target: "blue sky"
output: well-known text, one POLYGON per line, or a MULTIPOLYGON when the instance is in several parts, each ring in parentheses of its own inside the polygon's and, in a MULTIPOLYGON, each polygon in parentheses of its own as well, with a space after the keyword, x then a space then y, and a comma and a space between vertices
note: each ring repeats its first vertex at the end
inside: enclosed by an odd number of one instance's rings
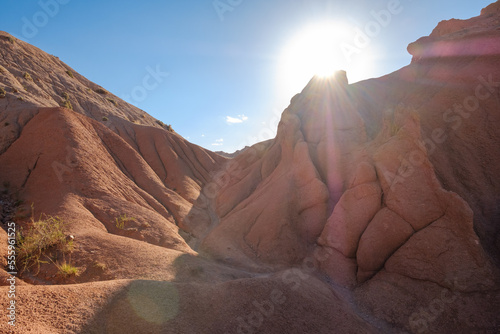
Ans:
POLYGON ((440 20, 452 18, 465 19, 476 15, 493 0, 456 1, 404 0, 221 0, 135 1, 55 0, 19 1, 1 0, 0 28, 58 57, 86 77, 173 127, 180 134, 194 143, 209 149, 229 152, 274 136, 280 114, 294 94, 299 92, 308 81, 306 58, 319 53, 311 47, 296 42, 311 39, 304 32, 322 22, 332 23, 333 32, 322 39, 337 51, 331 62, 346 69, 351 82, 384 75, 409 64, 411 58, 406 49, 407 45, 422 36, 428 35, 440 20), (157 84, 144 87, 143 80, 152 71, 162 72, 157 84), (310 48, 311 54, 296 55, 310 48))

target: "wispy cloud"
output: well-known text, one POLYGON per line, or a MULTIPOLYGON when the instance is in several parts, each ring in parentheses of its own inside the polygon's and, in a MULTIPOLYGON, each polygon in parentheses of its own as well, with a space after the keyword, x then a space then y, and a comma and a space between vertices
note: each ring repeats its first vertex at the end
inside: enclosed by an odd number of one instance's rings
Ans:
POLYGON ((248 120, 248 117, 242 114, 243 115, 239 115, 236 117, 226 116, 226 122, 229 124, 235 124, 242 123, 247 120, 248 120))
POLYGON ((215 140, 215 142, 211 144, 213 145, 211 146, 222 146, 223 144, 223 140, 224 142, 223 138, 222 138, 215 140))

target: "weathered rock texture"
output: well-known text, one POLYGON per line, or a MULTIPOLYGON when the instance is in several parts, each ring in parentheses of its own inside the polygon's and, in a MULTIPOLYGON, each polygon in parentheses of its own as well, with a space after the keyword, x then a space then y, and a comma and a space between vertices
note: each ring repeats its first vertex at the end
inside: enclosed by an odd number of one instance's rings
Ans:
MULTIPOLYGON (((499 148, 500 138, 500 1, 485 8, 477 18, 441 22, 431 35, 409 45, 412 64, 385 77, 349 85, 344 71, 328 79, 313 78, 283 113, 276 138, 247 148, 230 160, 196 146, 160 126, 150 116, 103 91, 53 57, 4 33, 0 34, 0 87, 7 93, 0 100, 0 180, 5 188, 2 200, 2 222, 12 219, 26 227, 32 202, 37 214, 58 215, 68 222, 67 232, 76 237, 71 259, 82 274, 69 280, 60 279, 53 263, 42 264, 39 272, 24 272, 19 281, 19 333, 35 325, 41 332, 110 333, 249 333, 256 332, 279 333, 399 333, 492 332, 500 330, 497 313, 500 306, 500 177, 499 148), (124 229, 116 227, 116 218, 123 214, 134 217, 124 229), (14 196, 25 201, 13 214, 14 196)), ((0 255, 4 265, 7 252, 5 230, 0 230, 0 255)), ((0 300, 6 306, 8 293, 1 293, 0 300)), ((6 323, 0 323, 0 330, 7 331, 6 323)))

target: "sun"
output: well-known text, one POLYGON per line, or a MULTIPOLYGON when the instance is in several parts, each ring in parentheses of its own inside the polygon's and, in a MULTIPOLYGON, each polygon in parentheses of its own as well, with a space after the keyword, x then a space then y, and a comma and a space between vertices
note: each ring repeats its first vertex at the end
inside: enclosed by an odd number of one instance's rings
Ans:
POLYGON ((345 70, 349 73, 349 62, 342 52, 341 44, 349 38, 352 28, 344 23, 327 21, 319 23, 312 24, 301 29, 299 33, 292 37, 290 42, 286 45, 280 58, 280 85, 284 94, 294 94, 300 91, 313 76, 328 77, 338 70, 345 70))

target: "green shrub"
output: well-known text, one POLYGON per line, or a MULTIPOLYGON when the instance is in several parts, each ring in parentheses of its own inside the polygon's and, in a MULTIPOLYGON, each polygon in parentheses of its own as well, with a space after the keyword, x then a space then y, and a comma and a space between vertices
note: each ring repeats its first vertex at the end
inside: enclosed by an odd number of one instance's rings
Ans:
POLYGON ((166 129, 166 130, 170 132, 174 132, 174 131, 171 125, 170 124, 166 124, 160 120, 156 120, 156 123, 161 126, 161 127, 166 129))
POLYGON ((67 108, 68 109, 73 110, 73 107, 70 101, 69 100, 65 100, 61 103, 61 107, 67 108))
POLYGON ((5 89, 0 87, 0 98, 5 98, 6 94, 6 93, 5 89))
POLYGON ((26 72, 24 72, 23 76, 26 80, 33 81, 33 80, 30 74, 26 72))
POLYGON ((74 78, 74 76, 72 72, 73 71, 67 70, 66 72, 68 76, 71 76, 69 77, 74 78))
POLYGON ((48 216, 44 219, 36 221, 32 218, 31 224, 27 232, 22 229, 17 233, 17 262, 22 266, 22 271, 35 265, 39 267, 40 263, 46 263, 43 258, 49 259, 47 253, 52 250, 59 250, 63 252, 71 251, 73 248, 72 240, 68 241, 64 232, 65 224, 63 220, 57 217, 48 216))
POLYGON ((106 264, 101 262, 95 261, 94 263, 94 267, 102 271, 105 271, 107 269, 107 265, 106 264))
POLYGON ((14 37, 10 36, 9 35, 8 40, 9 40, 11 44, 15 44, 16 43, 16 39, 14 37))
POLYGON ((109 98, 106 99, 114 105, 117 106, 117 102, 113 99, 109 98))
POLYGON ((75 276, 79 276, 80 273, 78 268, 68 263, 64 262, 63 264, 59 265, 56 264, 59 270, 59 274, 64 277, 75 276))
POLYGON ((125 229, 125 224, 130 221, 134 221, 137 219, 133 217, 127 217, 127 215, 126 214, 122 214, 124 215, 120 215, 117 219, 116 217, 116 227, 119 229, 125 229))
POLYGON ((108 121, 108 117, 104 116, 102 117, 102 121, 106 121, 104 122, 108 121))
POLYGON ((60 105, 65 108, 72 110, 73 110, 73 107, 69 99, 70 99, 70 95, 66 92, 63 92, 61 95, 64 99, 60 105))

